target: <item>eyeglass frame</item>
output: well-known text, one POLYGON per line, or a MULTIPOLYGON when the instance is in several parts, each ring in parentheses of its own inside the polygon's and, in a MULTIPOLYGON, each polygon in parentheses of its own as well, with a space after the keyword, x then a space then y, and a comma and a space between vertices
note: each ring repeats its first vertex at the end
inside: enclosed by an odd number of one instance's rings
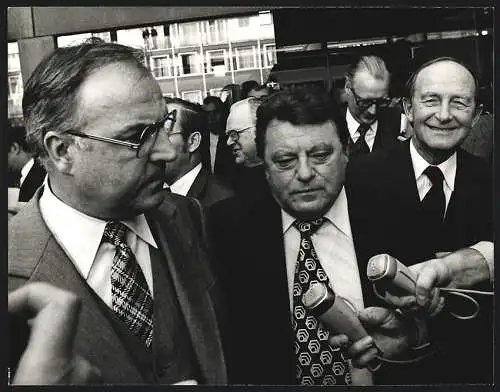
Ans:
POLYGON ((246 127, 238 130, 232 130, 226 131, 226 135, 228 136, 228 139, 230 139, 234 141, 234 142, 238 142, 239 138, 240 138, 240 134, 247 130, 255 127, 255 125, 251 125, 253 126, 246 127))
POLYGON ((175 109, 169 112, 160 120, 154 123, 146 125, 140 135, 138 143, 135 143, 108 137, 94 135, 72 130, 68 130, 64 133, 75 136, 109 143, 128 147, 136 151, 136 157, 140 158, 148 154, 155 143, 159 132, 164 126, 169 119, 171 123, 167 132, 168 137, 182 132, 170 133, 176 121, 177 114, 177 110, 175 109), (140 155, 141 147, 146 143, 147 139, 154 135, 154 138, 149 149, 140 155), (146 134, 151 129, 153 129, 152 133, 146 134))
POLYGON ((371 98, 363 98, 361 97, 357 94, 352 86, 347 87, 349 88, 349 89, 352 93, 357 106, 359 106, 362 110, 366 110, 374 104, 375 104, 377 108, 386 108, 390 105, 391 101, 391 97, 371 98), (364 102, 369 102, 369 104, 363 103, 364 102))

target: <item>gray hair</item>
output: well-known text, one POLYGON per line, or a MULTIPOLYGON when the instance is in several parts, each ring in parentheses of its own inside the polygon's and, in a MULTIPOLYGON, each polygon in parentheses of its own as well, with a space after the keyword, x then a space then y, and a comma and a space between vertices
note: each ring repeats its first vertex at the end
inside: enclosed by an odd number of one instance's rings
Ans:
POLYGON ((255 97, 248 97, 248 98, 235 102, 230 108, 230 113, 237 109, 241 106, 248 106, 250 111, 252 121, 255 126, 257 119, 257 115, 256 115, 258 107, 259 107, 262 101, 262 99, 255 97))
POLYGON ((352 80, 357 72, 364 71, 368 72, 372 76, 376 79, 381 80, 385 80, 389 81, 390 77, 390 74, 383 59, 377 56, 370 55, 372 56, 363 56, 359 58, 356 62, 351 65, 345 76, 347 80, 352 82, 352 80))
POLYGON ((71 129, 76 129, 83 125, 83 119, 78 116, 79 101, 78 94, 80 87, 91 74, 105 66, 114 63, 121 62, 133 65, 147 77, 150 72, 143 64, 137 49, 114 43, 100 43, 85 43, 77 46, 57 48, 54 52, 44 58, 32 73, 25 85, 22 103, 26 132, 27 143, 37 156, 43 161, 47 158, 47 152, 44 147, 43 140, 48 131, 54 131, 61 134, 71 129))

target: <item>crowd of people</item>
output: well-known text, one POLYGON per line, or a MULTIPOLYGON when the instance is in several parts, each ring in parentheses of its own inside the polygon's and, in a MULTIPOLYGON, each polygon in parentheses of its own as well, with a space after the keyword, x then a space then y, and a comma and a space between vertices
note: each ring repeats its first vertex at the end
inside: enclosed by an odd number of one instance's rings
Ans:
POLYGON ((478 81, 470 67, 455 58, 439 57, 422 64, 411 77, 402 106, 413 131, 411 137, 401 137, 401 111, 389 96, 390 74, 383 59, 374 55, 357 58, 345 75, 344 105, 334 102, 323 88, 310 86, 283 88, 273 81, 262 86, 253 81, 224 87, 221 97, 207 96, 202 105, 163 96, 159 85, 132 48, 104 42, 57 49, 37 66, 24 87, 23 105, 26 136, 9 144, 13 187, 24 184, 35 166, 44 171, 22 207, 8 219, 8 304, 11 340, 21 353, 10 363, 12 384, 124 384, 379 385, 473 383, 493 383, 493 332, 491 295, 494 276, 491 163, 460 148, 482 114, 478 81), (331 328, 304 304, 303 296, 313 283, 322 283, 350 305, 368 334, 359 340, 331 328), (384 253, 396 258, 414 274, 415 290, 396 291, 389 285, 375 287, 367 275, 369 260, 384 253), (453 318, 456 305, 446 289, 473 289, 479 312, 469 319, 453 318), (13 325, 29 325, 26 335, 13 325))

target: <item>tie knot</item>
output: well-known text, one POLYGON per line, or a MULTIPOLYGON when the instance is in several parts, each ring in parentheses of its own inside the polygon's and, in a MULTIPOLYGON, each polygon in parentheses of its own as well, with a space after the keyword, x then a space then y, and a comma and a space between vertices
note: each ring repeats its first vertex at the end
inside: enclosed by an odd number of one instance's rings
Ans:
POLYGON ((358 133, 359 131, 360 137, 364 139, 365 135, 370 128, 370 125, 366 124, 360 124, 357 130, 358 133))
POLYGON ((120 222, 116 221, 107 222, 104 232, 103 236, 103 240, 117 246, 122 243, 126 243, 125 235, 128 229, 125 225, 120 222))
POLYGON ((301 234, 302 235, 309 235, 309 236, 315 233, 323 224, 326 218, 322 217, 315 220, 309 221, 300 221, 296 220, 293 224, 296 228, 301 234))
POLYGON ((442 182, 444 178, 443 174, 440 169, 436 166, 428 166, 424 171, 424 173, 430 180, 432 182, 433 186, 438 185, 438 186, 442 185, 442 182))

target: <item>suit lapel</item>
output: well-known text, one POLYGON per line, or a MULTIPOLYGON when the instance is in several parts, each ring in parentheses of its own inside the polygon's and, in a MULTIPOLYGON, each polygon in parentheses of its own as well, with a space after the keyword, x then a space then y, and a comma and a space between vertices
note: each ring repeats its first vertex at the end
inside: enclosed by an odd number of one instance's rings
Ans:
POLYGON ((205 190, 207 184, 208 178, 208 172, 203 167, 196 177, 187 194, 188 197, 192 197, 198 199, 200 199, 205 190))
POLYGON ((200 246, 194 241, 198 239, 188 236, 193 232, 193 228, 187 227, 173 205, 166 199, 159 211, 155 211, 154 218, 148 215, 148 220, 155 234, 159 245, 165 255, 177 297, 196 353, 198 358, 203 376, 207 382, 217 384, 225 383, 227 379, 224 363, 221 340, 218 331, 217 321, 213 302, 210 296, 210 288, 214 283, 215 279, 200 258, 200 246))

